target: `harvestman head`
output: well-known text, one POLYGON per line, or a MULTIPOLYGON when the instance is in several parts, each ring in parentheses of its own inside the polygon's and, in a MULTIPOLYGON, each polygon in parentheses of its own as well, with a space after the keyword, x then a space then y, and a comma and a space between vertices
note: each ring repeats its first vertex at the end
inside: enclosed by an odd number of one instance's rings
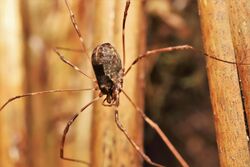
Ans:
MULTIPOLYGON (((103 96, 105 96, 103 103, 104 106, 114 107, 115 111, 115 121, 117 126, 122 132, 134 148, 145 161, 153 166, 162 167, 163 165, 153 162, 143 151, 131 138, 126 130, 121 123, 119 119, 119 114, 118 110, 120 93, 123 93, 136 110, 142 117, 157 133, 161 138, 165 144, 170 150, 174 155, 183 167, 187 167, 188 165, 186 162, 174 147, 166 136, 160 128, 155 122, 145 115, 143 111, 138 107, 126 93, 123 89, 123 79, 135 64, 142 59, 152 55, 155 55, 160 53, 173 51, 180 50, 194 50, 193 46, 185 45, 175 46, 171 47, 167 47, 148 51, 138 56, 126 70, 125 67, 125 28, 128 11, 130 4, 130 0, 127 0, 126 3, 122 25, 122 46, 123 50, 122 55, 123 61, 121 61, 120 57, 115 48, 109 43, 105 43, 97 46, 94 50, 92 54, 91 60, 96 79, 93 78, 85 73, 79 68, 63 57, 59 50, 65 50, 79 52, 85 52, 86 49, 83 38, 78 27, 74 14, 71 9, 69 5, 67 0, 65 0, 65 3, 69 12, 71 21, 81 43, 81 50, 67 49, 68 48, 56 47, 54 50, 59 57, 62 61, 70 66, 75 70, 90 79, 97 84, 95 88, 79 89, 65 89, 51 90, 29 93, 21 95, 16 96, 11 98, 5 103, 0 107, 1 112, 5 106, 12 101, 20 98, 37 95, 50 93, 63 92, 84 91, 88 90, 92 90, 99 91, 99 95, 87 104, 77 113, 70 119, 65 127, 61 143, 60 152, 60 157, 65 160, 82 163, 89 165, 90 163, 84 161, 71 158, 64 157, 64 146, 67 134, 71 125, 79 115, 82 112, 89 106, 98 100, 103 96)), ((209 57, 216 60, 231 64, 235 64, 237 63, 221 60, 216 58, 205 54, 205 56, 209 57)))

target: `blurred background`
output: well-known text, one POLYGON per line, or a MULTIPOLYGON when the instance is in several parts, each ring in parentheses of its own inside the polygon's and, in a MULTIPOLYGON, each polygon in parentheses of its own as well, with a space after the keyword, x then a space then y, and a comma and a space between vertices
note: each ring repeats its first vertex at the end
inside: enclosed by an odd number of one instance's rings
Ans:
MULTIPOLYGON (((92 82, 82 76, 60 61, 51 48, 61 46, 73 49, 82 48, 72 26, 66 6, 63 0, 45 1, 27 0, 0 0, 0 104, 2 104, 10 97, 29 92, 52 89, 73 88, 92 88, 92 82)), ((159 125, 191 166, 200 167, 214 167, 219 166, 212 115, 210 104, 204 57, 201 53, 196 53, 188 51, 179 51, 174 53, 162 54, 145 60, 145 113, 159 125)), ((76 166, 76 164, 60 160, 59 155, 60 142, 63 130, 68 119, 85 104, 91 100, 93 95, 91 92, 76 93, 52 94, 18 100, 9 104, 0 114, 0 166, 7 167, 13 167, 76 166)), ((145 23, 147 28, 146 50, 170 46, 188 44, 202 51, 202 45, 197 4, 196 0, 144 0, 145 23)), ((72 157, 89 160, 91 111, 91 106, 76 122, 67 138, 66 153, 72 157)), ((75 14, 87 48, 86 54, 90 55, 92 50, 94 17, 95 9, 95 1, 81 0, 71 0, 70 4, 75 14)), ((144 145, 146 153, 155 161, 170 166, 179 166, 178 162, 168 150, 155 132, 146 125, 144 131, 144 145)), ((67 58, 88 74, 92 73, 90 62, 82 53, 61 51, 67 58)))
MULTIPOLYGON (((218 157, 216 145, 214 128, 209 96, 208 81, 207 82, 205 59, 201 53, 197 53, 184 51, 179 52, 164 54, 158 57, 154 60, 155 64, 150 66, 146 81, 145 112, 163 128, 170 139, 182 154, 192 166, 201 166, 205 167, 214 166, 219 166, 218 161, 218 157)), ((202 41, 200 29, 197 1, 191 0, 155 0, 147 2, 147 21, 148 25, 147 44, 147 48, 159 48, 168 45, 173 46, 183 44, 189 44, 202 51, 202 41)), ((162 143, 158 137, 154 133, 151 129, 146 126, 145 137, 145 146, 146 150, 151 156, 154 159, 167 164, 171 161, 171 166, 179 166, 169 151, 163 148, 160 155, 158 149, 163 147, 162 143), (165 158, 168 154, 169 159, 165 158)))

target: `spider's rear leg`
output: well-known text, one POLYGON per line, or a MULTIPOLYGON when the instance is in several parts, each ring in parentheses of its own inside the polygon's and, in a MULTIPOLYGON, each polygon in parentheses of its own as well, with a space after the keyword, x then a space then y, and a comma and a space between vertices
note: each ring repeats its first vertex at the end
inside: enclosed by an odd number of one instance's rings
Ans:
POLYGON ((145 121, 146 122, 155 130, 162 140, 170 150, 179 162, 183 167, 188 167, 189 165, 187 163, 177 150, 167 137, 164 133, 160 128, 157 123, 156 123, 148 117, 145 114, 132 100, 124 91, 123 89, 122 92, 134 107, 136 110, 137 111, 141 114, 142 117, 145 121))
POLYGON ((68 122, 64 130, 61 142, 60 153, 60 158, 62 158, 64 160, 75 162, 82 163, 88 165, 90 165, 90 163, 86 162, 86 161, 74 159, 72 158, 68 158, 64 156, 64 148, 66 137, 71 125, 72 125, 72 124, 76 119, 79 115, 81 113, 88 107, 96 101, 100 99, 100 96, 98 96, 82 108, 79 113, 76 113, 68 122))
POLYGON ((115 121, 117 126, 123 133, 134 148, 142 157, 145 161, 154 166, 159 167, 164 167, 163 165, 153 162, 144 152, 131 138, 128 134, 126 130, 121 123, 119 119, 119 116, 117 107, 115 107, 115 121))

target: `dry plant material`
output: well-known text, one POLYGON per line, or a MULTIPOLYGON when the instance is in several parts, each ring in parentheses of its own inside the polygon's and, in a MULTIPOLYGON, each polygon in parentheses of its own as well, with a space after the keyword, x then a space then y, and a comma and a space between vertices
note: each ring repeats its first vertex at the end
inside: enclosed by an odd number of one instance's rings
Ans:
POLYGON ((208 76, 211 100, 213 110, 215 126, 219 157, 221 166, 249 166, 250 162, 249 147, 249 134, 247 134, 248 127, 246 122, 249 117, 247 115, 249 108, 249 55, 249 33, 250 29, 249 25, 249 14, 246 13, 249 11, 249 1, 241 1, 231 0, 227 1, 215 0, 208 1, 204 0, 199 0, 199 6, 202 32, 203 38, 204 48, 207 54, 215 56, 218 59, 229 60, 237 63, 230 64, 223 63, 209 59, 207 59, 207 72, 208 76))

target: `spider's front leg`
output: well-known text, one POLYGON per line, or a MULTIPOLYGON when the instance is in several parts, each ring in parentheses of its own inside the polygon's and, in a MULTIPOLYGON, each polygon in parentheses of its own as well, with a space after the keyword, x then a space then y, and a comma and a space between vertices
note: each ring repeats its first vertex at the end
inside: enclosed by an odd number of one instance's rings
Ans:
POLYGON ((178 46, 168 47, 157 49, 152 50, 150 51, 146 51, 146 52, 142 54, 134 60, 128 68, 129 69, 125 70, 124 76, 128 75, 127 74, 134 65, 142 59, 152 55, 156 55, 161 53, 172 52, 170 51, 185 50, 194 50, 194 48, 192 46, 188 45, 180 45, 178 46))

